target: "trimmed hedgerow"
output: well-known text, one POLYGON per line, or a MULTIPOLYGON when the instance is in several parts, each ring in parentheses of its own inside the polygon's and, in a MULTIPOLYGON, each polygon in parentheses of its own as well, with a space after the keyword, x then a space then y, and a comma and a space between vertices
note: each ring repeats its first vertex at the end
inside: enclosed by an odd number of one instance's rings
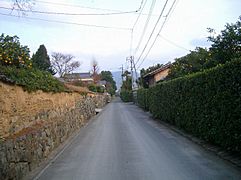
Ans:
POLYGON ((103 86, 95 85, 96 84, 92 84, 88 86, 88 89, 93 92, 104 93, 105 90, 103 86))
POLYGON ((132 91, 128 90, 121 90, 120 95, 121 100, 124 102, 132 102, 133 100, 133 95, 132 91))
POLYGON ((147 111, 149 110, 149 103, 148 99, 149 101, 148 95, 148 91, 149 93, 148 89, 146 89, 142 88, 144 89, 139 89, 137 93, 137 99, 138 105, 142 108, 147 111))
POLYGON ((222 65, 218 66, 212 69, 202 72, 193 74, 158 84, 158 85, 147 90, 141 88, 138 92, 138 102, 141 107, 150 110, 154 117, 172 124, 190 133, 207 141, 221 146, 227 149, 241 153, 241 59, 237 59, 222 65))
POLYGON ((65 86, 50 74, 50 73, 31 68, 18 68, 14 66, 1 66, 0 64, 0 74, 6 75, 5 76, 16 84, 22 86, 24 90, 29 91, 29 92, 34 91, 41 90, 47 92, 61 92, 66 91, 65 86))

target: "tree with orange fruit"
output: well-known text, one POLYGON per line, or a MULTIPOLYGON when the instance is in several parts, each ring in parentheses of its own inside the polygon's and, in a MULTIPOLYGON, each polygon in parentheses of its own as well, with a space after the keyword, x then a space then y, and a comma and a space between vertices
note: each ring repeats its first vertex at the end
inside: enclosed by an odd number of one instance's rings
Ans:
POLYGON ((16 36, 12 36, 12 37, 8 35, 6 36, 3 34, 1 34, 0 39, 0 64, 7 66, 27 67, 30 68, 32 67, 32 62, 30 58, 30 51, 28 47, 26 46, 22 46, 19 41, 19 38, 16 36))

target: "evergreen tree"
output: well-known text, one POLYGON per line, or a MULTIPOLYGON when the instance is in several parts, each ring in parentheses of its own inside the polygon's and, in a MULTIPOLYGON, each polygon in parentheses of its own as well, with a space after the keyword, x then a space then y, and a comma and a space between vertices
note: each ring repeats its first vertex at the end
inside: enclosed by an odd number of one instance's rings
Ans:
POLYGON ((47 53, 47 50, 44 45, 40 45, 39 49, 37 51, 32 57, 33 67, 39 69, 43 71, 47 71, 51 73, 52 74, 54 74, 54 72, 52 68, 51 67, 50 59, 47 53))
POLYGON ((114 95, 117 88, 116 86, 116 82, 114 80, 111 72, 109 71, 101 71, 101 80, 105 80, 107 82, 106 86, 107 92, 111 94, 112 95, 114 95))

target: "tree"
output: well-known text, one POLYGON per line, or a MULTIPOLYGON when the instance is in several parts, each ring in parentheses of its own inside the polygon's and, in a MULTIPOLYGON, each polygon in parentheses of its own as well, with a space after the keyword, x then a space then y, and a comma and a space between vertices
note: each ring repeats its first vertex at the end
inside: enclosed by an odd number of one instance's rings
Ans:
POLYGON ((123 83, 121 87, 121 90, 132 91, 132 77, 129 75, 132 74, 128 71, 125 71, 122 76, 123 76, 125 80, 124 79, 123 83))
POLYGON ((28 12, 32 10, 32 8, 34 5, 35 4, 33 0, 12 0, 12 11, 16 10, 19 14, 26 15, 26 12, 28 12))
POLYGON ((64 54, 56 52, 55 51, 52 55, 51 64, 53 69, 57 72, 60 77, 63 77, 64 75, 64 74, 72 72, 74 70, 80 66, 80 63, 78 61, 74 61, 74 56, 73 56, 69 54, 64 54))
POLYGON ((47 50, 44 45, 40 45, 39 49, 37 51, 32 57, 33 67, 43 71, 47 71, 51 73, 52 74, 54 74, 54 72, 51 67, 50 59, 47 53, 47 50))
POLYGON ((97 60, 94 58, 93 57, 91 64, 92 68, 91 71, 94 82, 94 84, 98 84, 97 83, 100 79, 100 77, 98 73, 99 69, 97 60))
MULTIPOLYGON (((211 48, 207 49, 198 47, 195 51, 191 51, 190 53, 185 56, 176 59, 171 68, 171 70, 167 78, 167 79, 171 79, 179 77, 207 69, 217 66, 219 64, 223 64, 236 58, 241 58, 241 15, 238 21, 234 24, 227 24, 224 30, 221 31, 221 34, 217 35, 218 36, 210 35, 207 39, 212 42, 211 48)), ((215 34, 215 30, 208 27, 209 34, 215 34)))
POLYGON ((101 71, 101 80, 105 80, 107 82, 106 87, 107 92, 111 94, 112 95, 114 95, 117 88, 116 86, 116 82, 114 80, 111 72, 109 71, 101 71))
MULTIPOLYGON (((216 64, 222 64, 235 58, 240 58, 241 56, 241 16, 240 16, 238 21, 234 24, 226 24, 225 29, 220 32, 222 33, 215 37, 216 36, 209 36, 208 39, 210 41, 214 44, 211 45, 210 51, 212 55, 212 57, 216 60, 216 64)), ((213 33, 214 31, 214 29, 208 28, 209 33, 213 33)))
POLYGON ((175 61, 172 65, 169 74, 166 79, 168 80, 179 77, 189 74, 201 71, 203 71, 203 70, 214 66, 215 65, 211 65, 212 59, 209 50, 208 50, 204 48, 198 47, 193 51, 192 51, 188 54, 182 57, 178 58, 175 59, 175 61))
POLYGON ((121 99, 125 102, 129 102, 133 100, 132 85, 132 77, 129 75, 132 74, 128 71, 125 71, 122 76, 123 76, 125 80, 124 80, 122 85, 121 88, 120 95, 121 99))
POLYGON ((0 64, 5 65, 9 65, 7 66, 13 65, 19 67, 31 67, 32 65, 32 63, 30 57, 30 51, 28 47, 26 46, 22 46, 19 41, 19 38, 16 36, 10 37, 12 36, 6 36, 3 34, 1 34, 0 39, 0 64))

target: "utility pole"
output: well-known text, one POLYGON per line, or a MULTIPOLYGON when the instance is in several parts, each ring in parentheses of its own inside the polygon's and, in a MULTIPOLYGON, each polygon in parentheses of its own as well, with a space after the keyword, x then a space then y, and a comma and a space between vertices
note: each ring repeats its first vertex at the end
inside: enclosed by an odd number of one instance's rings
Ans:
POLYGON ((129 56, 131 57, 127 57, 126 60, 129 61, 130 61, 131 65, 131 79, 132 89, 134 89, 134 85, 133 76, 133 56, 129 56))
POLYGON ((122 67, 120 67, 122 71, 121 75, 122 79, 122 85, 124 80, 123 74, 124 72, 123 65, 122 63, 122 67))
POLYGON ((132 87, 132 91, 134 88, 134 82, 133 69, 133 56, 130 56, 131 70, 131 75, 132 87))
POLYGON ((131 57, 127 57, 127 60, 129 60, 131 64, 131 70, 132 84, 132 89, 136 88, 137 87, 139 87, 138 83, 135 82, 136 79, 137 80, 138 79, 136 67, 134 61, 134 56, 129 56, 131 57), (134 81, 134 75, 133 68, 135 72, 135 79, 134 81), (135 85, 136 83, 136 86, 135 85))
POLYGON ((135 73, 136 82, 137 88, 139 88, 139 84, 137 82, 138 79, 136 67, 134 60, 134 56, 132 56, 133 58, 132 57, 133 63, 133 65, 135 73))

